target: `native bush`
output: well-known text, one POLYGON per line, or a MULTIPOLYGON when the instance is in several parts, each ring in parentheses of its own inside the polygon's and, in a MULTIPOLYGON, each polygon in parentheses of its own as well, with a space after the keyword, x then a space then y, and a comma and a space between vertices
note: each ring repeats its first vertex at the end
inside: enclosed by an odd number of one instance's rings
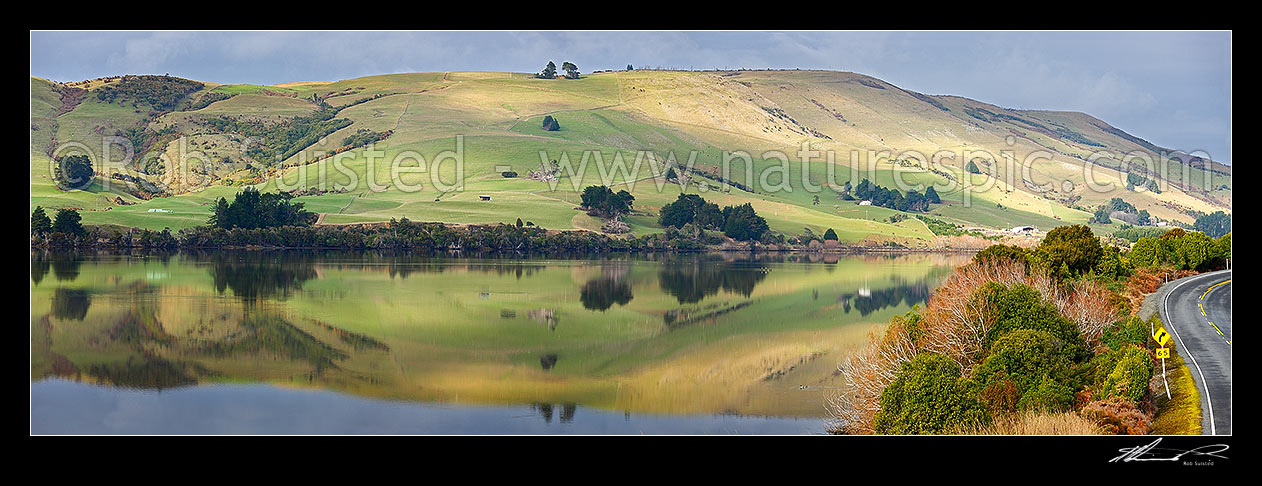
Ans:
POLYGON ((1084 225, 1059 226, 1048 232, 1039 245, 1037 252, 1045 259, 1044 266, 1055 273, 1063 266, 1068 269, 1070 276, 1083 274, 1095 268, 1102 256, 1104 250, 1097 237, 1091 232, 1090 228, 1084 225))
POLYGON ((1114 325, 1105 330, 1100 340, 1104 345, 1111 349, 1121 349, 1128 345, 1143 346, 1149 337, 1151 326, 1136 316, 1130 316, 1129 318, 1119 321, 1114 325))
POLYGON ((934 353, 922 353, 903 365, 897 376, 881 395, 880 410, 874 417, 874 432, 884 434, 931 434, 940 433, 961 425, 986 423, 989 416, 977 399, 977 391, 965 380, 960 378, 960 367, 945 356, 934 353))
POLYGON ((1101 386, 1101 391, 1104 396, 1112 397, 1117 396, 1138 404, 1148 392, 1148 384, 1152 376, 1152 358, 1145 350, 1135 346, 1128 346, 1122 349, 1116 363, 1111 372, 1106 375, 1101 386))
POLYGON ((1065 411, 1071 409, 1075 402, 1075 393, 1073 388, 1064 382, 1056 380, 1046 374, 1035 386, 1022 395, 1017 405, 1018 410, 1029 410, 1055 412, 1065 411))
POLYGON ((1021 395, 1015 384, 1006 373, 999 371, 992 375, 984 377, 983 382, 985 384, 979 397, 980 404, 994 417, 1016 411, 1021 395))
POLYGON ((1028 329, 1018 329, 1005 334, 995 341, 983 362, 974 372, 975 376, 988 377, 1001 373, 1015 384, 1019 394, 1023 395, 1037 387, 1046 376, 1063 379, 1069 374, 1074 358, 1061 340, 1047 332, 1028 329))
POLYGON ((1028 285, 1017 283, 1007 286, 1001 283, 991 282, 980 288, 976 297, 984 301, 992 324, 983 344, 988 348, 992 348, 997 339, 1012 331, 1023 329, 1037 330, 1046 332, 1060 340, 1067 354, 1075 360, 1086 352, 1080 331, 1075 324, 1060 314, 1058 308, 1051 303, 1045 302, 1039 291, 1028 285))
POLYGON ((994 260, 1005 259, 1019 262, 1029 265, 1032 261, 1032 255, 1030 250, 1014 245, 995 244, 987 247, 974 255, 973 261, 979 263, 983 263, 994 260))

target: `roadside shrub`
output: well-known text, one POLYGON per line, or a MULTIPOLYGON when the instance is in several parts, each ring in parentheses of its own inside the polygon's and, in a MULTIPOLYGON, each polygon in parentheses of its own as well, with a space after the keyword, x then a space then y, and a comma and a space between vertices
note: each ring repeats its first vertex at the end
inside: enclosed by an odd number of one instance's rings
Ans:
POLYGON ((995 244, 990 246, 975 254, 973 258, 973 262, 982 263, 1002 259, 1006 259, 1027 264, 1031 264, 1031 252, 1024 248, 1014 245, 995 244))
MULTIPOLYGON (((994 313, 981 293, 982 289, 994 286, 1002 290, 1007 285, 1021 284, 1036 289, 1037 295, 1058 296, 1058 286, 1045 272, 1011 260, 988 260, 982 264, 974 263, 958 268, 934 291, 926 306, 922 328, 924 335, 923 349, 949 356, 968 373, 985 355, 985 349, 993 338, 991 332, 995 324, 994 313)), ((1053 302, 1060 299, 1049 297, 1053 302)))
POLYGON ((1018 410, 1059 412, 1071 409, 1075 402, 1075 393, 1072 387, 1062 382, 1056 380, 1045 374, 1040 382, 1022 395, 1017 405, 1018 410))
POLYGON ((1128 256, 1132 264, 1136 267, 1152 267, 1161 264, 1162 260, 1162 249, 1159 239, 1152 237, 1140 237, 1137 242, 1133 244, 1128 256))
POLYGON ((1063 342, 1048 332, 1028 329, 1020 329, 1009 332, 996 340, 986 358, 975 371, 975 376, 988 377, 1000 375, 1013 382, 1019 395, 1023 396, 1041 385, 1049 376, 1063 380, 1068 374, 1073 362, 1063 342))
POLYGON ((1104 250, 1097 237, 1091 232, 1090 228, 1084 225, 1060 226, 1049 231, 1036 250, 1046 258, 1045 267, 1055 272, 1063 266, 1067 268, 1070 275, 1080 275, 1089 271, 1096 267, 1103 254, 1104 250))
POLYGON ((874 418, 874 431, 883 434, 937 434, 956 427, 988 422, 988 415, 977 399, 977 392, 967 381, 960 378, 960 367, 944 356, 934 353, 921 353, 901 367, 898 375, 881 395, 881 408, 874 418))
POLYGON ((1128 346, 1122 350, 1113 369, 1104 379, 1101 390, 1103 395, 1109 397, 1120 397, 1138 404, 1146 395, 1148 391, 1148 384, 1152 377, 1152 358, 1145 350, 1135 346, 1128 346))
POLYGON ((979 397, 979 401, 992 417, 996 417, 1016 411, 1021 396, 1015 383, 1010 379, 1006 373, 999 371, 985 379, 985 385, 979 397))
POLYGON ((1181 269, 1202 269, 1204 263, 1215 257, 1216 249, 1215 241, 1203 233, 1197 232, 1189 232, 1180 238, 1175 246, 1179 264, 1181 269))
POLYGON ((1134 404, 1120 397, 1113 397, 1109 399, 1093 401, 1085 405, 1079 414, 1095 423, 1107 434, 1120 435, 1143 435, 1148 433, 1151 427, 1151 419, 1134 404))
POLYGON ((1119 321, 1113 326, 1105 330, 1101 338, 1101 342, 1106 346, 1112 349, 1122 349, 1127 345, 1143 346, 1149 337, 1151 326, 1136 316, 1130 316, 1129 318, 1119 321))
POLYGON ((1130 261, 1122 259, 1119 250, 1115 247, 1109 246, 1104 249, 1103 255, 1094 269, 1095 273, 1098 277, 1112 281, 1128 277, 1133 271, 1130 261))
POLYGON ((989 282, 979 290, 978 297, 984 301, 993 323, 984 340, 985 348, 992 348, 996 340, 1010 332, 1021 329, 1028 329, 1046 332, 1060 340, 1067 355, 1076 360, 1080 357, 1085 357, 1085 348, 1078 328, 1061 314, 1055 305, 1045 303, 1039 291, 1025 284, 1017 283, 1008 286, 995 282, 989 282))

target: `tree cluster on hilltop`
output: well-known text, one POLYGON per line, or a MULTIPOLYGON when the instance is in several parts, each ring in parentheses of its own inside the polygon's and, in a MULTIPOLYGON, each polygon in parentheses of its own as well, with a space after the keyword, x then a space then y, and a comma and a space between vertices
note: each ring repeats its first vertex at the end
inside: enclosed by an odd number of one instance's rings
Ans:
POLYGON ((693 194, 680 194, 674 202, 664 205, 660 210, 658 222, 663 226, 681 229, 686 225, 692 224, 702 229, 721 231, 728 237, 741 241, 759 241, 770 229, 765 219, 757 214, 749 202, 738 206, 727 206, 720 209, 717 204, 705 201, 701 196, 693 194))
POLYGON ((102 87, 96 91, 98 100, 108 103, 123 103, 127 102, 147 104, 155 110, 164 111, 173 111, 186 96, 204 87, 203 83, 175 77, 148 75, 135 76, 127 75, 116 83, 102 87))
MULTIPOLYGON (((561 69, 566 73, 563 78, 570 79, 580 79, 580 73, 576 65, 567 61, 562 64, 561 69)), ((557 71, 557 68, 554 62, 549 61, 543 70, 535 77, 542 79, 555 79, 557 71)))

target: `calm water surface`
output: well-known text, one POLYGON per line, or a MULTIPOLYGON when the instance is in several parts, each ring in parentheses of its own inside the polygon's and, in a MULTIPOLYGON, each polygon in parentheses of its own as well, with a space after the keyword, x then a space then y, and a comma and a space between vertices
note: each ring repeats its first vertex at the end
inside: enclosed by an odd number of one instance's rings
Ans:
POLYGON ((738 255, 620 256, 605 259, 408 257, 367 253, 244 253, 77 256, 37 254, 31 258, 31 432, 43 434, 820 434, 828 424, 825 396, 842 384, 835 368, 846 352, 889 319, 925 302, 931 289, 967 255, 761 256, 738 255))

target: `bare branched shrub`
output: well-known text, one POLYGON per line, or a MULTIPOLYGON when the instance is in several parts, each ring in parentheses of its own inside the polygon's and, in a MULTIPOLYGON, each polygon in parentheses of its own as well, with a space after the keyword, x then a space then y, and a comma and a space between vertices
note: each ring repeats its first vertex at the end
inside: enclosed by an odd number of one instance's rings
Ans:
POLYGON ((969 373, 980 357, 985 339, 993 324, 993 316, 985 301, 977 296, 978 290, 992 281, 1007 286, 1018 283, 1030 286, 1038 291, 1046 301, 1055 303, 1060 300, 1061 292, 1055 281, 1044 272, 1028 269, 1024 263, 1002 259, 969 264, 956 270, 943 284, 938 287, 930 298, 925 311, 924 336, 921 343, 925 349, 945 355, 957 363, 965 374, 969 373))
POLYGON ((1085 281, 1077 281, 1072 286, 1072 292, 1064 293, 1055 303, 1061 314, 1075 324, 1079 330, 1084 340, 1089 347, 1095 347, 1104 330, 1118 320, 1118 311, 1111 299, 1111 292, 1100 283, 1085 281))
POLYGON ((891 325, 883 334, 873 333, 869 336, 868 344, 845 358, 839 369, 846 383, 839 392, 828 397, 826 403, 835 420, 833 430, 847 434, 873 434, 873 419, 880 406, 880 398, 883 391, 896 377, 902 365, 916 356, 917 350, 903 317, 895 317, 891 325))

